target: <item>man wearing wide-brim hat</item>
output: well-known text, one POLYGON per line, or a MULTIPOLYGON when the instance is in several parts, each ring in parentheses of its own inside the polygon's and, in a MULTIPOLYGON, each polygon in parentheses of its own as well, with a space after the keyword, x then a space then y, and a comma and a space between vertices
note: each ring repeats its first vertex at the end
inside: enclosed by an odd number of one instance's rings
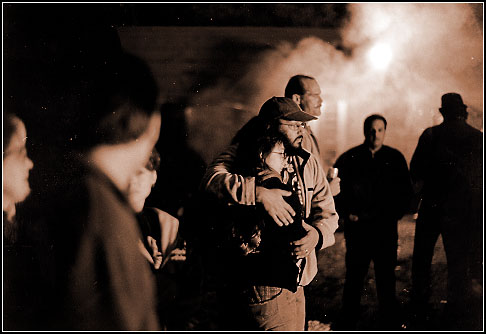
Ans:
POLYGON ((464 320, 469 316, 470 291, 472 274, 481 277, 482 267, 482 147, 482 132, 467 124, 467 107, 458 93, 447 93, 441 96, 441 106, 439 110, 444 119, 443 123, 426 129, 422 134, 411 160, 410 169, 412 178, 420 190, 422 201, 417 220, 414 245, 412 274, 413 288, 413 302, 419 316, 425 317, 426 307, 429 298, 431 278, 431 264, 438 235, 442 236, 448 264, 448 293, 444 323, 445 329, 454 330, 466 330, 471 329, 464 320))

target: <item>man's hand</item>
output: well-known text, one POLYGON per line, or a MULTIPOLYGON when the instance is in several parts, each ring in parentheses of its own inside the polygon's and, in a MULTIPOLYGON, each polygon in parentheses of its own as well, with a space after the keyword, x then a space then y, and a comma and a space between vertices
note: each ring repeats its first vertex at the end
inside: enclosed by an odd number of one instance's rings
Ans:
POLYGON ((162 263, 162 255, 160 251, 158 250, 156 242, 152 237, 148 236, 147 240, 152 251, 151 255, 144 245, 142 241, 142 240, 139 239, 138 246, 141 253, 148 261, 148 262, 154 266, 154 269, 159 269, 162 263))
POLYGON ((338 177, 336 177, 329 181, 330 189, 332 196, 337 196, 340 192, 340 178, 338 177))
POLYGON ((315 228, 304 222, 303 221, 303 226, 307 233, 302 239, 293 242, 294 250, 293 254, 298 259, 304 258, 309 255, 316 246, 319 240, 319 235, 315 228))
POLYGON ((278 226, 282 226, 292 224, 293 220, 292 216, 295 216, 295 212, 292 208, 283 198, 283 196, 290 196, 292 192, 279 189, 269 189, 259 186, 257 186, 255 190, 256 192, 256 201, 262 203, 267 213, 271 216, 278 226))
POLYGON ((174 248, 176 244, 179 226, 179 220, 166 212, 159 209, 155 209, 158 214, 161 232, 161 247, 160 251, 164 257, 167 257, 174 248))

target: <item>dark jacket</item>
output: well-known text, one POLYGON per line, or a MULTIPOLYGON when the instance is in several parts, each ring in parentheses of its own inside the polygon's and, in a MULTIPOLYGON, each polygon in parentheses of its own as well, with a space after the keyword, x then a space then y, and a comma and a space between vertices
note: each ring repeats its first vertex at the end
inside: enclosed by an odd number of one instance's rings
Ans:
POLYGON ((483 156, 483 133, 469 125, 463 120, 451 120, 425 130, 420 137, 419 141, 410 163, 410 170, 413 180, 418 183, 423 182, 422 195, 422 209, 437 209, 444 214, 456 217, 461 217, 472 208, 480 209, 482 205, 483 179, 483 166, 482 162, 483 156))
MULTIPOLYGON (((278 226, 268 214, 263 207, 259 206, 255 212, 255 217, 254 222, 261 226, 261 245, 256 249, 256 253, 252 253, 245 257, 241 257, 241 271, 240 275, 245 283, 250 286, 269 286, 285 288, 296 292, 299 278, 299 270, 292 252, 291 242, 301 239, 306 233, 302 225, 303 219, 303 208, 297 194, 293 192, 291 186, 283 183, 278 174, 267 172, 257 178, 257 184, 269 189, 280 189, 291 191, 292 195, 284 198, 292 207, 296 213, 293 223, 287 226, 278 226)), ((252 221, 244 221, 243 224, 250 224, 252 221)))
POLYGON ((397 221, 408 211, 413 192, 406 160, 398 150, 385 145, 373 155, 366 145, 362 144, 351 149, 341 155, 333 166, 339 169, 341 193, 336 197, 336 206, 340 217, 347 219, 350 214, 358 216, 360 221, 375 224, 382 222, 397 221))
POLYGON ((149 268, 138 247, 141 236, 133 210, 129 206, 124 196, 105 175, 93 168, 80 164, 71 179, 53 195, 52 202, 53 209, 50 217, 52 246, 55 258, 53 294, 56 310, 53 314, 54 330, 159 330, 159 326, 155 310, 155 285, 149 268))

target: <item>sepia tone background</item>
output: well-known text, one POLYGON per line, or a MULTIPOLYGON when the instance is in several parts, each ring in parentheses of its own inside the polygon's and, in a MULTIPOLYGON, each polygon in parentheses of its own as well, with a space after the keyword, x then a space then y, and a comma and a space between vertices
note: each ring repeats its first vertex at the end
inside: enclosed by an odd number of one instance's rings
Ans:
MULTIPOLYGON (((108 26, 115 32, 121 46, 145 60, 153 71, 160 89, 159 102, 166 112, 159 147, 175 146, 178 150, 167 164, 177 168, 179 164, 198 165, 200 171, 226 146, 239 128, 254 115, 268 98, 282 95, 288 79, 297 73, 316 77, 322 90, 322 117, 310 123, 318 139, 325 168, 331 166, 340 154, 363 141, 362 126, 364 118, 373 113, 382 113, 388 120, 386 144, 399 149, 409 162, 419 136, 425 128, 440 123, 440 96, 447 92, 459 92, 469 110, 468 123, 483 131, 483 3, 449 3, 259 4, 123 4, 3 4, 3 108, 13 108, 25 121, 30 138, 29 152, 36 166, 31 175, 33 193, 30 205, 41 206, 43 194, 60 175, 54 169, 70 139, 62 130, 74 121, 72 99, 76 92, 68 90, 75 59, 82 56, 87 41, 92 41, 90 51, 108 53, 112 45, 101 42, 108 26), (191 161, 187 159, 188 152, 195 156, 191 161), (184 150, 178 143, 184 142, 184 150)), ((337 244, 321 253, 319 275, 308 289, 308 316, 313 329, 327 330, 339 307, 344 275, 344 248, 342 233, 337 232, 337 244)), ((410 286, 410 267, 414 222, 410 215, 400 222, 401 265, 398 271, 400 299, 406 303, 410 286)), ((437 280, 435 299, 436 310, 440 310, 445 299, 445 259, 440 243, 434 268, 437 280)), ((374 304, 372 270, 364 301, 370 311, 361 325, 363 329, 372 329, 374 304)), ((159 187, 172 187, 162 176, 159 187)), ((482 323, 482 311, 475 321, 478 326, 482 323)), ((194 188, 198 178, 189 181, 194 188)))

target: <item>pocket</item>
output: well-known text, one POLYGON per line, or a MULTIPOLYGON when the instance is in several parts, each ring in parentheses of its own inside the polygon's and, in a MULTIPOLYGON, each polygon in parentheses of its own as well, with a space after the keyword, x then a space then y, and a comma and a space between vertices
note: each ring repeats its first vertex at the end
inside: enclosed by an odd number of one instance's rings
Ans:
POLYGON ((251 313, 260 326, 266 326, 275 322, 275 321, 279 322, 279 320, 275 318, 279 313, 278 298, 282 293, 283 289, 281 288, 265 286, 254 286, 249 291, 248 300, 251 313))
POLYGON ((245 292, 246 297, 250 305, 256 305, 260 304, 265 303, 274 299, 281 294, 283 289, 278 287, 266 286, 253 286, 245 292))

